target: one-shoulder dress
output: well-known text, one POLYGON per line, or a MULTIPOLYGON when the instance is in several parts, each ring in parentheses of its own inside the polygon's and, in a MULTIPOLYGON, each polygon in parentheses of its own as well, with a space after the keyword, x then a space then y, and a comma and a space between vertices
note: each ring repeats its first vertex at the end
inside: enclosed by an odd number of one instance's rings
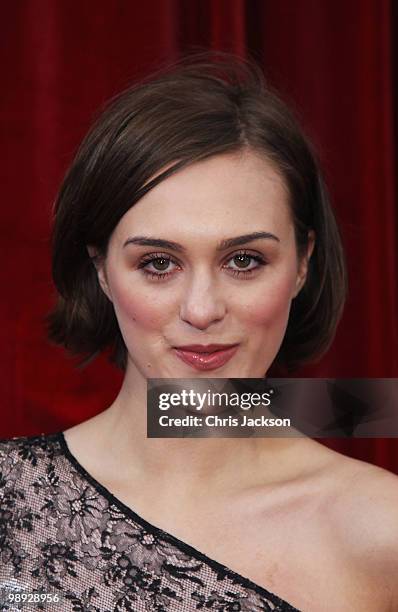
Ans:
POLYGON ((209 557, 171 534, 148 522, 127 506, 90 475, 69 450, 63 431, 55 433, 0 439, 0 610, 46 610, 50 612, 142 612, 186 612, 195 610, 225 612, 293 611, 297 609, 271 592, 209 557))

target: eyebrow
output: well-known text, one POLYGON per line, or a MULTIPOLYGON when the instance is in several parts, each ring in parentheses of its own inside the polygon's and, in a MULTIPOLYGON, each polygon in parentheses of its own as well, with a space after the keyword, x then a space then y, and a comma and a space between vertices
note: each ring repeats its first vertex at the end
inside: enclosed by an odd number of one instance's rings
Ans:
MULTIPOLYGON (((216 251, 222 251, 232 247, 248 243, 260 239, 269 239, 275 241, 280 242, 279 238, 270 232, 253 232, 248 234, 222 240, 216 247, 216 251)), ((158 238, 142 236, 136 236, 134 237, 130 237, 123 243, 123 248, 129 244, 133 244, 141 246, 152 246, 162 248, 171 249, 180 252, 185 252, 186 250, 182 245, 173 241, 158 238)))

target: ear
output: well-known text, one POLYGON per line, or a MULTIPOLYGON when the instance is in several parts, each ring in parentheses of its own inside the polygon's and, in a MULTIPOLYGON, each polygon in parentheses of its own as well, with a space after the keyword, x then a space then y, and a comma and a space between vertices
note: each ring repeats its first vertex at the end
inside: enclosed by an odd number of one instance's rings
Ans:
POLYGON ((295 291, 292 298, 295 298, 305 284, 308 272, 308 264, 312 254, 315 244, 315 234, 314 230, 308 230, 308 241, 306 253, 302 257, 299 263, 298 272, 296 283, 295 291))
POLYGON ((97 248, 91 245, 87 245, 87 250, 92 263, 95 267, 97 272, 98 281, 103 291, 110 301, 112 302, 112 298, 107 278, 105 264, 105 257, 100 254, 97 248))

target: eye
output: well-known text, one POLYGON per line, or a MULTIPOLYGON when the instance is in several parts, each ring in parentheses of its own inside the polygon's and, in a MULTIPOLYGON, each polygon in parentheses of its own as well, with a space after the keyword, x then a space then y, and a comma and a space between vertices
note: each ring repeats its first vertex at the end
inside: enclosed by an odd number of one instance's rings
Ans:
MULTIPOLYGON (((161 253, 155 253, 143 257, 137 267, 142 270, 144 274, 155 280, 162 280, 172 275, 175 269, 180 265, 169 256, 161 253)), ((233 263, 234 267, 224 266, 232 275, 246 278, 252 275, 259 267, 267 264, 264 258, 257 254, 255 255, 244 251, 232 255, 228 261, 233 263)))
POLYGON ((243 275, 247 277, 253 274, 260 266, 264 266, 267 262, 259 255, 255 255, 244 251, 236 254, 227 261, 232 261, 235 267, 226 267, 234 276, 239 276, 243 275))
POLYGON ((138 266, 138 268, 143 270, 144 274, 148 275, 151 279, 152 278, 159 280, 169 276, 172 272, 170 269, 170 264, 179 265, 168 256, 160 253, 158 254, 152 254, 142 258, 138 266), (153 266, 151 270, 149 266, 153 266))

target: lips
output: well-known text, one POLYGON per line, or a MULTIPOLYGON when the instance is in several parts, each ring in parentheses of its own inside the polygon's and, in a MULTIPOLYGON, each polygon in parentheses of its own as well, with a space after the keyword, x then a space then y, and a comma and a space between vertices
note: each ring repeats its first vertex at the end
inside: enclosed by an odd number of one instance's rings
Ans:
POLYGON ((187 351, 199 353, 208 353, 221 350, 227 349, 233 346, 236 346, 236 344, 211 344, 207 345, 195 344, 187 345, 176 347, 177 349, 187 351))
POLYGON ((210 345, 192 345, 181 347, 177 347, 173 349, 176 355, 184 362, 198 370, 212 370, 220 367, 229 361, 236 352, 238 348, 238 345, 226 345, 212 344, 210 345))

